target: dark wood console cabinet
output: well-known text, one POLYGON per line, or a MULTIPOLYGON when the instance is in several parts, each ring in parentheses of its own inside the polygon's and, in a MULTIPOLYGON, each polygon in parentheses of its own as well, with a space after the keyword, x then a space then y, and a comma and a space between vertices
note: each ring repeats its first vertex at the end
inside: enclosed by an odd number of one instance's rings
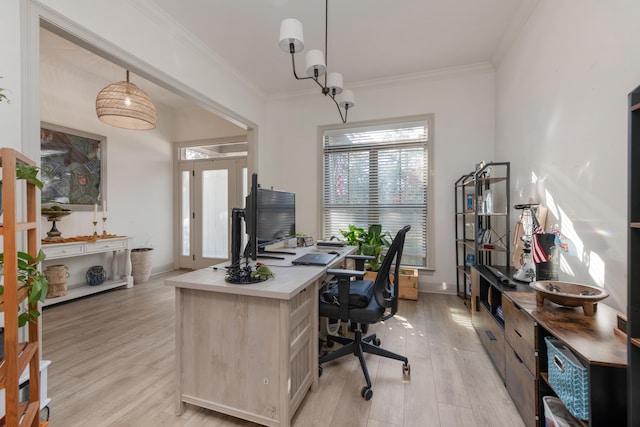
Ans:
MULTIPOLYGON (((581 308, 565 308, 545 300, 543 308, 537 308, 535 294, 528 284, 518 284, 515 289, 501 284, 486 266, 476 265, 471 270, 472 290, 472 322, 486 351, 504 382, 507 389, 525 424, 532 427, 545 427, 543 396, 556 396, 548 382, 546 348, 543 337, 552 336, 566 344, 587 368, 589 377, 590 420, 582 422, 586 426, 624 426, 627 422, 627 395, 626 384, 627 350, 625 340, 614 334, 613 330, 616 323, 616 311, 601 302, 594 317, 585 317, 581 308)), ((506 275, 513 273, 506 268, 499 268, 506 275)))

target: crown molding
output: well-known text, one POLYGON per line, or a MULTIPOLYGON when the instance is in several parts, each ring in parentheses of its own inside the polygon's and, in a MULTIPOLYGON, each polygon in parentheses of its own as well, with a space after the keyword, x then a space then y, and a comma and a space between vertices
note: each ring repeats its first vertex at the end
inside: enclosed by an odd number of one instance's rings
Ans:
MULTIPOLYGON (((399 84, 421 81, 440 80, 454 78, 462 76, 483 74, 496 72, 493 66, 490 62, 482 62, 459 66, 443 68, 394 76, 349 83, 349 88, 352 89, 391 86, 399 84)), ((295 98, 306 97, 310 95, 319 93, 317 88, 314 90, 309 89, 298 91, 274 94, 269 95, 267 101, 272 102, 295 98)))

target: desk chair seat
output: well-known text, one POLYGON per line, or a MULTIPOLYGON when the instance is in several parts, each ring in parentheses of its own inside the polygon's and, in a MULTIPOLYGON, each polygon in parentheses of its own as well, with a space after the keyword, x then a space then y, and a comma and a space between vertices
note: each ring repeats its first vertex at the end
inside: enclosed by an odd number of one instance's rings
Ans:
POLYGON ((327 336, 327 345, 331 346, 332 341, 340 342, 343 346, 323 356, 319 360, 321 375, 322 371, 322 364, 350 354, 358 357, 367 385, 361 389, 361 395, 366 400, 371 399, 373 392, 370 378, 364 357, 364 353, 369 353, 403 362, 403 371, 404 375, 410 375, 410 367, 408 359, 404 356, 391 352, 380 347, 380 339, 374 334, 363 337, 363 329, 368 325, 377 323, 393 317, 397 311, 399 286, 399 272, 403 247, 406 233, 410 230, 410 226, 405 226, 396 235, 384 259, 375 281, 363 280, 364 271, 328 269, 327 273, 334 275, 337 279, 337 288, 330 289, 322 294, 319 307, 319 315, 334 320, 338 319, 355 325, 355 335, 353 339, 340 336, 327 336), (394 265, 392 281, 390 275, 392 265, 394 265))

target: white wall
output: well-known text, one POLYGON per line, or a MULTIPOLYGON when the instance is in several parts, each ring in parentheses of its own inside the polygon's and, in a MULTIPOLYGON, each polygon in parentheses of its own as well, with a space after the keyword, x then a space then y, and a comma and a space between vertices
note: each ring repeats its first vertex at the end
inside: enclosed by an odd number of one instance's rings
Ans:
POLYGON ((564 257, 560 279, 604 286, 612 295, 604 302, 626 312, 627 200, 627 93, 640 84, 640 58, 638 54, 637 19, 640 15, 640 2, 632 0, 597 1, 540 0, 529 21, 497 70, 497 155, 512 162, 512 199, 514 203, 525 202, 530 198, 543 203, 551 209, 547 223, 559 225, 563 233, 578 246, 578 257, 564 257))
MULTIPOLYGON (((435 113, 435 124, 429 154, 435 158, 435 166, 429 175, 429 190, 435 192, 435 205, 430 211, 435 217, 435 272, 421 274, 420 287, 421 291, 455 292, 454 182, 461 175, 473 169, 480 160, 493 160, 495 111, 494 98, 494 74, 491 67, 480 65, 442 73, 433 73, 420 78, 401 81, 388 81, 354 88, 357 106, 349 113, 349 124, 361 121, 435 113)), ((308 95, 274 100, 269 103, 264 133, 264 144, 259 154, 259 181, 264 185, 296 192, 297 229, 317 237, 320 229, 320 162, 321 144, 318 132, 318 126, 336 123, 340 120, 334 104, 319 93, 314 92, 308 95)))
POLYGON ((21 92, 20 88, 21 82, 20 53, 19 0, 0 2, 0 16, 10 21, 6 24, 0 26, 0 78, 0 87, 5 88, 4 94, 9 98, 9 103, 3 101, 0 105, 0 129, 2 129, 2 141, 0 146, 20 149, 21 145, 20 111, 21 105, 21 92))
MULTIPOLYGON (((105 199, 108 203, 106 229, 109 233, 134 237, 132 243, 134 247, 154 247, 154 270, 161 270, 173 267, 173 164, 171 140, 174 119, 169 111, 158 110, 158 127, 151 131, 132 131, 120 129, 101 123, 95 112, 95 98, 98 92, 109 83, 70 65, 43 56, 40 62, 40 116, 42 121, 107 137, 105 162, 107 175, 105 199)), ((93 230, 93 211, 75 211, 56 225, 65 237, 91 234, 93 230)), ((50 224, 43 218, 41 230, 42 237, 46 237, 50 224)), ((98 233, 102 233, 102 222, 99 218, 98 233)))
MULTIPOLYGON (((179 83, 198 95, 198 100, 214 107, 224 105, 223 112, 245 123, 261 126, 264 107, 263 94, 238 77, 236 73, 214 55, 205 53, 199 45, 178 30, 166 31, 170 21, 166 16, 155 14, 145 1, 112 0, 108 3, 52 0, 36 1, 6 0, 0 3, 0 14, 6 22, 0 29, 0 87, 8 88, 6 93, 11 99, 11 104, 0 103, 0 125, 3 129, 2 146, 11 146, 36 159, 39 152, 39 141, 37 136, 40 118, 35 102, 31 102, 28 93, 39 93, 36 54, 33 41, 37 36, 40 13, 66 28, 80 29, 83 36, 87 34, 100 41, 102 47, 115 46, 135 58, 154 75, 179 83), (136 28, 135 37, 129 32, 125 28, 136 28)), ((84 82, 68 71, 50 70, 52 79, 61 77, 62 85, 42 77, 51 95, 42 99, 42 120, 102 135, 108 136, 108 187, 109 217, 106 231, 136 236, 135 245, 153 244, 157 251, 154 257, 154 268, 163 268, 172 261, 173 229, 173 194, 170 141, 172 136, 186 137, 179 127, 174 130, 160 111, 160 126, 154 132, 138 133, 110 128, 96 120, 94 110, 95 94, 109 82, 84 82)), ((91 214, 78 212, 65 219, 58 225, 65 235, 89 234, 91 214)), ((51 225, 44 223, 42 231, 43 236, 51 225)))

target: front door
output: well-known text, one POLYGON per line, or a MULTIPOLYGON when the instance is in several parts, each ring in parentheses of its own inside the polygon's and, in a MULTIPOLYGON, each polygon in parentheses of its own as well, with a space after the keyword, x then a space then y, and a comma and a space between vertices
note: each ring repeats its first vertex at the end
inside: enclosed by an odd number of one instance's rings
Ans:
POLYGON ((226 261, 230 258, 231 208, 243 208, 247 185, 247 172, 246 159, 207 159, 180 163, 180 219, 181 223, 179 268, 199 269, 226 261))

